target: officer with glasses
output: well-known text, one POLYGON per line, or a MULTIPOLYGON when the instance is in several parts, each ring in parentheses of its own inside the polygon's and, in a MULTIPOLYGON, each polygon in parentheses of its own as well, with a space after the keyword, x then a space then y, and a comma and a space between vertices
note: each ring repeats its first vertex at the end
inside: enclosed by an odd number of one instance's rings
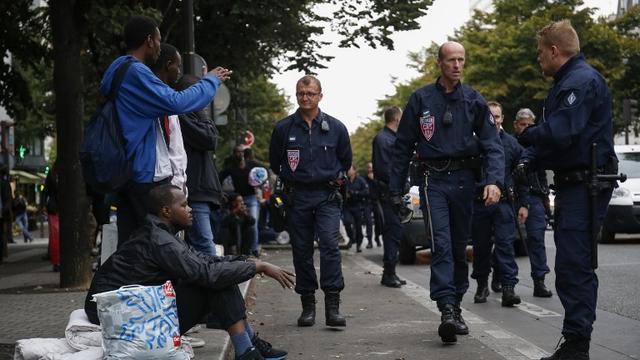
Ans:
POLYGON ((290 235, 295 270, 297 279, 295 290, 301 297, 303 311, 298 320, 298 326, 312 326, 315 322, 315 291, 319 288, 313 260, 314 242, 317 239, 320 252, 320 287, 325 294, 325 314, 327 326, 346 326, 346 319, 339 313, 340 293, 344 286, 341 265, 341 257, 338 245, 340 220, 343 197, 340 191, 346 180, 346 173, 352 164, 352 153, 348 131, 340 121, 321 111, 318 106, 322 98, 321 82, 315 77, 308 75, 297 81, 296 96, 299 107, 296 112, 277 123, 272 135, 270 146, 270 167, 280 177, 275 191, 283 194, 286 210, 286 227, 290 235))
POLYGON ((394 149, 390 180, 391 201, 398 210, 403 206, 401 198, 407 177, 410 160, 415 153, 425 180, 421 190, 421 201, 426 214, 425 223, 432 237, 432 255, 430 289, 431 300, 435 300, 442 315, 438 333, 444 343, 456 342, 456 335, 468 334, 469 330, 462 317, 460 303, 468 287, 468 268, 465 252, 470 233, 475 184, 480 169, 486 161, 485 177, 486 181, 482 195, 485 205, 490 206, 499 202, 504 175, 504 154, 495 126, 495 122, 484 99, 477 91, 461 83, 465 60, 465 48, 457 42, 446 42, 440 47, 437 60, 441 73, 436 82, 419 89, 412 94, 400 121, 394 149))

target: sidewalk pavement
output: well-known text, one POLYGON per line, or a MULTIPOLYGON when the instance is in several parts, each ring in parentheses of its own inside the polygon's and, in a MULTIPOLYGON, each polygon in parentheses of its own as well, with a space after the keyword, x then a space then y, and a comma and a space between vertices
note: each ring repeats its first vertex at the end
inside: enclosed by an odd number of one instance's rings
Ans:
MULTIPOLYGON (((401 290, 380 286, 382 249, 365 250, 367 257, 352 251, 342 251, 342 263, 345 288, 341 294, 341 312, 347 317, 347 327, 343 329, 325 327, 323 291, 316 291, 317 313, 315 326, 305 328, 297 327, 296 321, 301 309, 299 296, 290 290, 284 290, 270 278, 256 278, 248 299, 256 298, 249 318, 255 330, 261 333, 262 338, 289 352, 289 359, 448 359, 475 359, 496 360, 505 358, 476 337, 459 335, 456 345, 443 345, 437 333, 440 317, 424 288, 410 282, 401 290), (374 258, 374 263, 366 258, 374 258)), ((292 270, 291 252, 286 250, 266 250, 261 259, 292 270)), ((320 265, 317 250, 315 257, 316 270, 320 265)), ((471 328, 476 319, 472 318, 466 320, 471 328)))
MULTIPOLYGON (((86 292, 59 288, 59 273, 53 272, 50 262, 41 258, 46 255, 48 239, 44 238, 36 238, 32 243, 24 244, 21 239, 17 243, 9 244, 9 255, 0 266, 0 360, 13 360, 15 342, 20 339, 29 338, 63 338, 69 315, 74 310, 83 307, 86 292)), ((223 331, 203 328, 191 336, 204 339, 206 343, 205 347, 194 349, 197 359, 224 359, 229 346, 228 335, 223 331)), ((249 283, 241 284, 241 290, 246 294, 249 283)))

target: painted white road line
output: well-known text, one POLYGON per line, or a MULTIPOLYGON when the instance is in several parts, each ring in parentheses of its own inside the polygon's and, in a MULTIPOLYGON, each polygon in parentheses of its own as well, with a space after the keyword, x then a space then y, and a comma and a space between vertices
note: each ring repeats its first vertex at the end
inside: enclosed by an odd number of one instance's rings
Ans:
MULTIPOLYGON (((561 317, 562 315, 553 311, 543 308, 535 304, 522 301, 520 304, 513 307, 522 311, 530 314, 538 318, 551 317, 561 317)), ((498 298, 492 298, 493 301, 500 303, 502 299, 498 298)))
MULTIPOLYGON (((470 329, 470 336, 474 338, 493 350, 507 360, 522 360, 523 358, 534 360, 540 359, 541 357, 549 355, 547 352, 526 340, 477 315, 463 308, 463 315, 470 329)), ((436 314, 441 315, 435 302, 430 300, 428 290, 406 279, 407 284, 399 289, 402 292, 427 309, 436 314)), ((373 274, 382 274, 382 267, 373 262, 361 257, 350 257, 359 266, 373 274)))

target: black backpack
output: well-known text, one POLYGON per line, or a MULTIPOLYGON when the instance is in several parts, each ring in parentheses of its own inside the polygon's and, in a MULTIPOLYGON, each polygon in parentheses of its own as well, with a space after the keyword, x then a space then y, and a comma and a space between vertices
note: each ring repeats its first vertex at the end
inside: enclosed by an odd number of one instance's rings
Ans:
POLYGON ((119 66, 112 80, 110 90, 104 102, 98 107, 84 131, 84 139, 80 154, 80 160, 82 167, 84 179, 92 192, 103 194, 112 193, 118 191, 130 180, 132 173, 132 161, 126 155, 126 144, 116 107, 116 100, 123 78, 133 61, 129 60, 119 66))

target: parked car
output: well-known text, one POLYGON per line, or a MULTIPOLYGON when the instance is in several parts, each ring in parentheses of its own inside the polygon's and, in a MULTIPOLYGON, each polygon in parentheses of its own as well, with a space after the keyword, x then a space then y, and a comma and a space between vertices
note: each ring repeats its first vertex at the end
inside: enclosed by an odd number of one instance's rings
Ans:
POLYGON ((406 206, 411 209, 413 213, 410 220, 403 224, 403 232, 400 243, 399 250, 399 262, 402 264, 414 264, 416 257, 416 251, 431 248, 431 241, 430 234, 427 233, 424 220, 424 214, 420 206, 419 186, 412 186, 407 194, 404 198, 406 206))
MULTIPOLYGON (((418 186, 412 186, 409 192, 404 198, 406 206, 413 211, 413 215, 409 221, 403 224, 403 234, 400 242, 399 251, 399 262, 402 264, 411 264, 415 263, 416 255, 417 251, 431 248, 431 235, 426 231, 427 227, 424 219, 425 215, 420 205, 420 190, 418 186)), ((527 251, 516 231, 516 240, 514 243, 514 249, 516 256, 527 256, 527 251)), ((521 229, 526 241, 526 228, 522 224, 521 229)), ((473 244, 470 237, 469 245, 473 244)))
POLYGON ((619 187, 614 189, 607 213, 604 220, 600 241, 603 243, 609 243, 615 241, 615 233, 640 233, 640 145, 615 145, 615 151, 619 161, 619 172, 623 173, 627 175, 627 180, 623 183, 619 183, 619 187))

